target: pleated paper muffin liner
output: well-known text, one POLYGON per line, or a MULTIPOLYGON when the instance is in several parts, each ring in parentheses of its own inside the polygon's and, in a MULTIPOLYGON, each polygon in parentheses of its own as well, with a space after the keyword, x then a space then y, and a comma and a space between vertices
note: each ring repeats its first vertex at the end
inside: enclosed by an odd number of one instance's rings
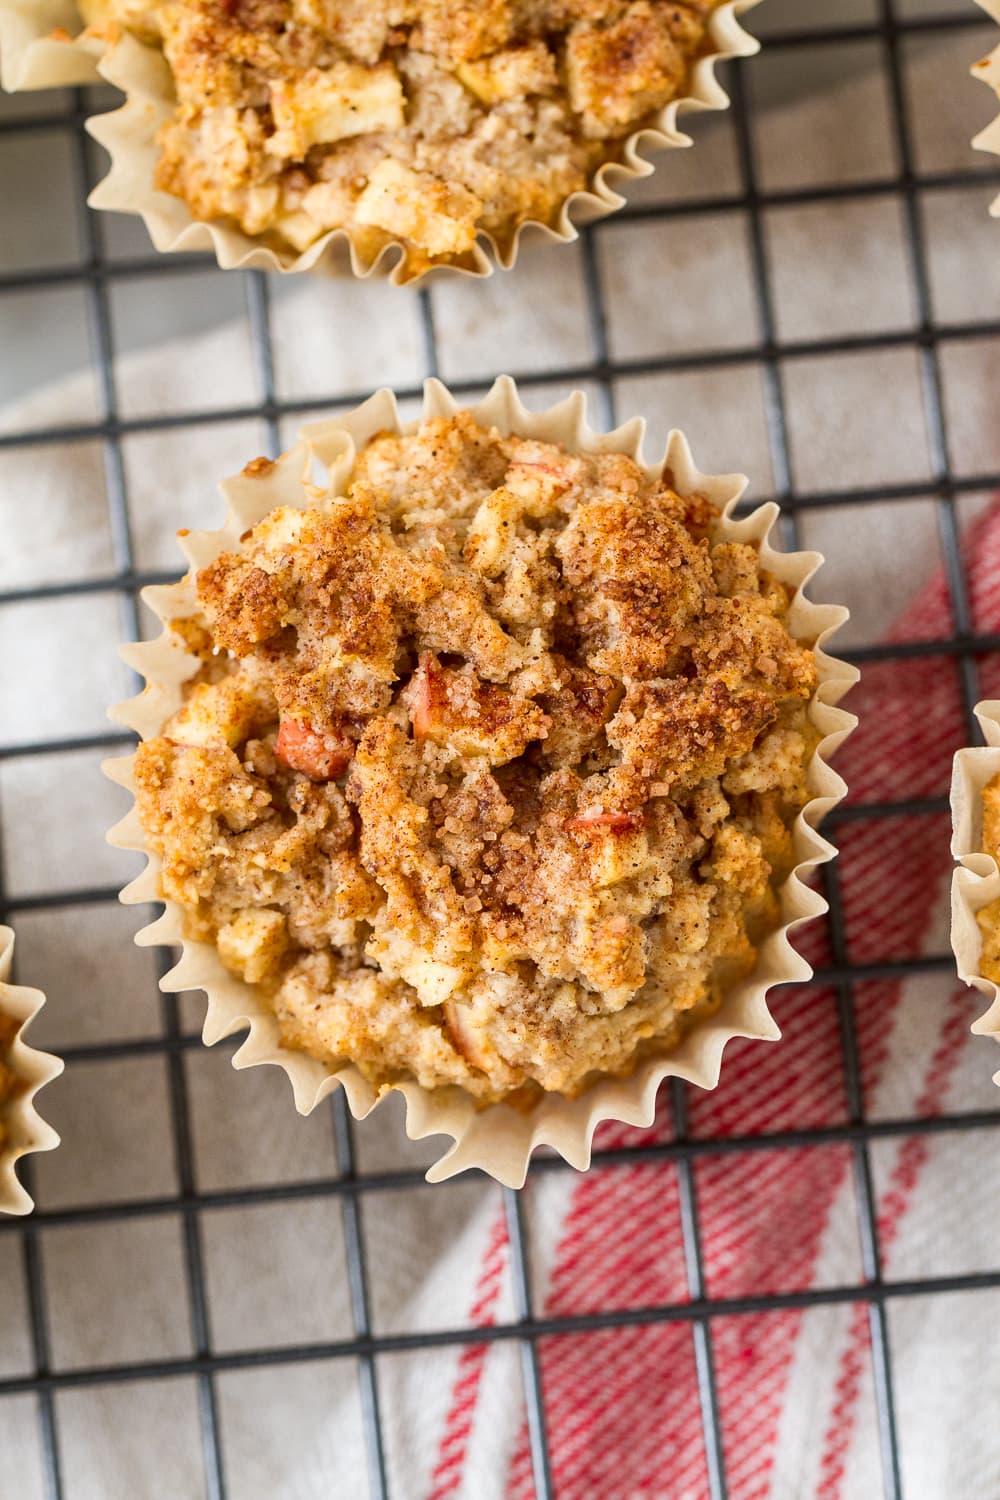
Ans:
MULTIPOLYGON (((174 113, 175 97, 172 76, 160 49, 123 32, 103 44, 85 36, 63 42, 48 41, 42 27, 29 39, 27 0, 0 0, 0 33, 7 56, 4 67, 5 88, 65 84, 73 56, 81 69, 95 64, 100 75, 127 96, 121 109, 89 119, 86 127, 111 156, 110 172, 91 194, 90 204, 97 208, 141 215, 156 249, 166 253, 213 250, 222 269, 252 268, 291 273, 310 271, 325 275, 386 276, 395 284, 413 284, 431 271, 408 272, 405 247, 395 240, 375 252, 358 247, 347 229, 330 230, 303 252, 273 247, 224 222, 196 222, 184 201, 153 187, 159 149, 155 141, 160 127, 174 113)), ((708 29, 711 53, 696 60, 690 72, 690 93, 667 104, 648 125, 625 139, 621 160, 603 164, 592 175, 589 188, 567 198, 553 226, 527 219, 505 248, 483 231, 470 254, 471 266, 447 264, 430 268, 437 273, 489 276, 497 266, 511 270, 516 260, 522 231, 529 228, 556 242, 576 240, 579 224, 610 215, 626 203, 615 186, 652 174, 654 166, 642 153, 648 149, 690 146, 692 140, 677 127, 681 113, 725 110, 730 101, 714 74, 719 61, 755 54, 760 44, 741 27, 739 17, 760 0, 729 0, 710 15, 708 29)))
MULTIPOLYGON (((765 1000, 772 985, 809 979, 812 971, 788 940, 795 927, 827 910, 825 901, 804 879, 836 852, 816 826, 847 790, 826 761, 857 721, 835 705, 857 678, 857 670, 827 654, 824 643, 847 618, 846 608, 812 603, 803 590, 823 559, 816 552, 781 553, 769 541, 779 509, 769 502, 741 520, 731 514, 747 482, 741 475, 706 476, 696 468, 684 435, 672 431, 662 463, 645 465, 641 453, 645 423, 636 418, 608 434, 597 434, 586 425, 586 398, 579 392, 544 413, 527 412, 510 377, 501 377, 472 414, 481 424, 564 445, 570 451, 623 452, 638 460, 652 477, 665 471, 680 494, 700 492, 724 509, 714 538, 758 544, 763 567, 794 590, 788 625, 797 639, 814 644, 819 683, 808 712, 820 739, 808 770, 812 796, 793 826, 796 867, 780 889, 781 926, 762 941, 753 973, 732 989, 716 1013, 692 1026, 670 1054, 644 1059, 630 1078, 600 1077, 576 1100, 548 1094, 526 1115, 502 1103, 481 1109, 456 1086, 426 1091, 414 1081, 395 1084, 406 1099, 406 1131, 413 1140, 440 1133, 454 1142, 427 1172, 433 1182, 477 1166, 506 1185, 522 1185, 533 1150, 549 1145, 578 1169, 588 1166, 594 1129, 605 1119, 647 1127, 653 1120, 657 1088, 672 1075, 710 1089, 717 1084, 724 1046, 734 1037, 774 1040, 780 1035, 765 1000)), ((224 551, 240 551, 240 537, 277 505, 306 508, 313 502, 302 484, 320 475, 333 494, 343 493, 359 449, 380 430, 410 431, 416 423, 401 424, 393 394, 383 389, 350 414, 305 427, 296 446, 262 474, 244 474, 221 485, 229 513, 222 530, 188 533, 181 542, 192 572, 177 585, 146 589, 144 599, 163 622, 191 615, 197 606, 193 574, 224 551)), ((308 1113, 338 1085, 344 1088, 352 1114, 361 1119, 375 1106, 380 1092, 350 1063, 334 1066, 281 1046, 278 1022, 262 995, 226 970, 213 944, 183 939, 181 907, 166 901, 164 915, 137 935, 141 944, 180 944, 183 955, 162 983, 170 992, 202 988, 209 998, 203 1038, 210 1045, 237 1031, 249 1031, 233 1060, 237 1069, 272 1062, 289 1074, 298 1111, 308 1113)), ((182 685, 200 665, 167 627, 157 640, 124 648, 125 660, 146 679, 146 690, 111 714, 145 739, 155 737, 182 703, 182 685)), ((135 807, 108 837, 118 847, 147 852, 148 867, 121 895, 127 904, 161 901, 158 858, 150 852, 135 807)), ((423 417, 449 416, 460 408, 442 384, 426 382, 423 417)), ((105 763, 108 776, 134 793, 133 755, 105 763)))
MULTIPOLYGON (((973 76, 982 80, 1000 97, 1000 42, 988 56, 974 64, 971 70, 973 76)), ((1000 155, 1000 114, 974 138, 972 145, 978 149, 1000 155)), ((1000 23, 1000 0, 977 0, 981 6, 992 19, 1000 23)), ((1000 194, 991 205, 991 214, 995 217, 1000 217, 1000 194)))
POLYGON ((80 12, 73 0, 0 0, 0 86, 8 92, 65 87, 99 82, 98 63, 105 45, 78 35, 81 24, 80 12))
MULTIPOLYGON (((992 856, 983 852, 983 820, 982 791, 1000 772, 1000 700, 985 700, 976 705, 975 713, 986 741, 985 746, 962 749, 954 757, 951 789, 952 853, 958 864, 953 874, 951 910, 951 940, 960 978, 989 999, 989 1008, 972 1026, 973 1033, 1000 1039, 1000 987, 981 973, 982 937, 976 916, 983 907, 1000 898, 1000 869, 992 856)), ((1000 1070, 993 1077, 1000 1085, 1000 1070)))
POLYGON ((59 1058, 33 1048, 24 1040, 24 1033, 45 1002, 42 991, 9 983, 15 936, 10 927, 0 926, 0 1020, 13 1022, 17 1028, 7 1049, 0 1052, 0 1061, 14 1074, 16 1082, 13 1094, 0 1108, 0 1213, 25 1214, 32 1208, 32 1200, 17 1178, 15 1167, 18 1160, 29 1153, 51 1150, 59 1144, 59 1137, 53 1129, 41 1119, 35 1108, 35 1098, 40 1089, 63 1071, 63 1063, 59 1058))

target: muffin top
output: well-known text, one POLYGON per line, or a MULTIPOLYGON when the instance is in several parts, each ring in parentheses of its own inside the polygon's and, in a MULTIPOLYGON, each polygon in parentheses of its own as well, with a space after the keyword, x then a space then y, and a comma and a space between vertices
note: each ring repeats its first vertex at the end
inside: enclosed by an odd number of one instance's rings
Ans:
POLYGON ((331 229, 346 229, 367 260, 396 240, 405 246, 404 276, 415 276, 435 264, 470 265, 477 233, 489 233, 505 255, 523 221, 552 224, 569 195, 584 189, 599 163, 619 159, 624 139, 685 90, 692 60, 705 49, 707 19, 718 0, 484 0, 166 0, 80 0, 85 19, 98 29, 114 22, 162 46, 176 85, 177 111, 161 132, 156 186, 185 200, 196 220, 234 222, 246 233, 299 253, 331 229))
MULTIPOLYGON (((182 904, 187 936, 214 942, 227 966, 270 996, 285 1042, 325 1060, 351 1059, 379 1086, 411 1076, 427 1087, 456 1083, 484 1101, 578 1092, 595 1072, 629 1072, 643 1048, 666 1048, 679 1038, 681 1016, 704 1014, 754 961, 756 940, 778 920, 775 886, 791 868, 791 824, 808 797, 806 767, 814 743, 805 708, 817 681, 813 652, 788 633, 788 590, 762 569, 754 546, 714 540, 718 512, 700 495, 681 496, 621 453, 574 454, 552 443, 498 433, 463 413, 369 441, 342 496, 311 489, 307 509, 276 508, 196 576, 199 611, 172 628, 201 664, 162 735, 138 748, 137 805, 151 846, 162 856, 162 894, 182 904)), ((246 472, 264 477, 271 465, 259 459, 246 472)))

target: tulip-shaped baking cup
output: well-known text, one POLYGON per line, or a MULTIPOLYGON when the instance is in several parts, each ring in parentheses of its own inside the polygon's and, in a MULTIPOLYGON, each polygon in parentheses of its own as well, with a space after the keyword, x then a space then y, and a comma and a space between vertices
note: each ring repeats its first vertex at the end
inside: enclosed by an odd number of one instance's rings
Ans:
MULTIPOLYGON (((826 642, 848 616, 843 607, 813 603, 804 588, 823 560, 816 552, 781 553, 770 540, 779 509, 771 502, 738 519, 732 514, 747 481, 740 475, 710 476, 697 470, 683 434, 671 432, 664 460, 649 466, 641 457, 644 423, 637 418, 603 435, 587 427, 585 398, 580 392, 541 414, 524 409, 512 379, 502 376, 472 414, 481 425, 562 445, 571 452, 623 452, 637 460, 652 477, 668 470, 672 487, 681 495, 701 493, 722 510, 712 540, 754 543, 763 568, 793 591, 787 626, 794 637, 813 646, 819 681, 808 710, 818 741, 809 766, 810 797, 793 828, 795 867, 780 889, 780 925, 761 941, 752 973, 728 992, 717 1012, 691 1026, 669 1054, 643 1059, 629 1078, 601 1076, 576 1099, 548 1093, 526 1114, 501 1103, 480 1108, 457 1087, 426 1089, 411 1081, 395 1085, 406 1098, 406 1130, 413 1139, 441 1133, 454 1142, 427 1174, 433 1182, 477 1166, 507 1185, 522 1185, 533 1150, 548 1145, 579 1169, 588 1166, 594 1129, 605 1119, 647 1127, 653 1119, 657 1089, 671 1075, 711 1089, 717 1083, 725 1044, 734 1037, 774 1040, 780 1035, 765 1000, 771 986, 810 978, 810 967, 791 947, 790 932, 826 910, 825 900, 806 883, 809 874, 836 853, 816 827, 847 790, 827 760, 856 723, 837 703, 858 676, 855 669, 827 653, 826 642)), ((237 1069, 270 1062, 287 1071, 299 1111, 309 1113, 332 1089, 343 1086, 353 1115, 363 1118, 377 1102, 379 1093, 350 1062, 335 1067, 281 1046, 277 1020, 261 994, 226 970, 213 944, 184 940, 179 906, 167 901, 164 915, 137 936, 142 944, 180 944, 182 959, 162 982, 169 991, 203 988, 209 1000, 203 1038, 209 1045, 239 1030, 249 1032, 233 1059, 237 1069)), ((182 543, 192 571, 226 551, 239 551, 241 536, 277 505, 304 508, 315 502, 317 474, 332 495, 343 493, 357 452, 375 433, 412 429, 400 421, 393 393, 382 390, 349 414, 305 428, 297 445, 271 466, 257 466, 221 486, 229 516, 220 531, 189 533, 182 543)), ((144 739, 155 737, 182 702, 182 686, 199 665, 167 627, 157 640, 125 648, 125 659, 147 680, 145 691, 112 713, 144 739)), ((109 836, 115 845, 149 854, 146 871, 122 893, 128 904, 160 901, 158 858, 152 854, 134 808, 109 836)), ((192 614, 197 606, 191 574, 181 584, 147 589, 144 599, 164 623, 192 614)), ((451 416, 459 407, 443 385, 427 381, 423 417, 451 416)), ((106 763, 111 778, 134 792, 132 756, 106 763)))

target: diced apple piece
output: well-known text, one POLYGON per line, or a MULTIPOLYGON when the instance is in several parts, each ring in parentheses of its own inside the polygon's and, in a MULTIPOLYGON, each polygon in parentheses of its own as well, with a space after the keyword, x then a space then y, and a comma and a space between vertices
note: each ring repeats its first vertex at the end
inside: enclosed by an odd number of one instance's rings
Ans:
POLYGON ((304 252, 322 231, 322 224, 308 212, 300 209, 293 212, 281 214, 275 221, 275 229, 299 252, 304 252))
POLYGON ((448 998, 460 984, 464 976, 463 971, 460 967, 432 959, 426 955, 422 954, 400 969, 401 976, 417 993, 423 1006, 433 1006, 446 1003, 448 998))
POLYGON ((521 755, 532 741, 544 737, 549 722, 543 711, 529 699, 480 680, 468 672, 443 669, 432 654, 422 656, 406 693, 415 738, 450 747, 465 757, 485 757, 493 765, 503 764, 521 755))
POLYGON ((429 737, 435 722, 441 719, 445 702, 442 673, 435 657, 430 654, 423 654, 420 659, 417 670, 412 677, 408 691, 410 715, 415 737, 421 739, 429 737))
POLYGON ((555 511, 559 501, 582 476, 583 462, 577 455, 561 452, 550 445, 531 440, 524 440, 516 445, 504 482, 507 488, 521 500, 528 513, 540 518, 555 511))
POLYGON ((338 779, 345 773, 354 753, 354 743, 346 736, 334 730, 320 735, 308 725, 296 720, 282 718, 275 746, 276 758, 290 768, 301 772, 315 782, 325 782, 338 779))
POLYGON ((475 243, 477 221, 484 209, 481 200, 461 185, 442 181, 430 174, 413 171, 394 159, 388 157, 375 168, 357 202, 356 217, 361 224, 378 228, 411 241, 432 256, 460 254, 469 251, 475 243))
POLYGON ((190 747, 227 746, 234 750, 255 732, 261 730, 273 711, 273 703, 260 696, 241 675, 233 675, 217 682, 196 684, 181 708, 168 724, 165 735, 176 743, 190 747))
POLYGON ((283 914, 268 908, 253 909, 247 908, 237 913, 235 918, 219 930, 217 944, 220 956, 228 968, 239 975, 248 983, 257 983, 267 978, 276 968, 286 948, 288 939, 286 920, 283 914))
POLYGON ((464 546, 465 560, 482 576, 490 578, 498 576, 510 559, 518 533, 518 524, 525 509, 524 502, 502 486, 488 495, 481 503, 471 521, 464 546))
POLYGON ((634 812, 615 812, 593 811, 569 819, 565 824, 567 831, 587 833, 603 829, 613 833, 629 831, 642 827, 645 820, 642 813, 634 812))
POLYGON ((371 68, 341 60, 326 69, 312 68, 289 79, 277 79, 271 83, 271 109, 276 129, 268 142, 268 153, 284 160, 302 161, 311 147, 381 130, 399 130, 404 124, 404 93, 394 65, 388 61, 371 68))
POLYGON ((489 1070, 493 1054, 489 1043, 475 1025, 471 1007, 457 1002, 448 1001, 442 1007, 446 1026, 456 1049, 469 1065, 485 1072, 489 1070))
POLYGON ((555 58, 543 41, 524 46, 502 50, 473 62, 460 63, 455 70, 459 81, 484 104, 491 105, 510 99, 549 92, 557 83, 555 58))

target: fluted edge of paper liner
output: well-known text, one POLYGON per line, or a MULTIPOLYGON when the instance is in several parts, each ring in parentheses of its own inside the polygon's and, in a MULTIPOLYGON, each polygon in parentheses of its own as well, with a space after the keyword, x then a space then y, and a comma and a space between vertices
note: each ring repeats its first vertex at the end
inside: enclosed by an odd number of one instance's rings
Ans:
MULTIPOLYGON (((480 1110, 456 1087, 426 1091, 413 1081, 395 1085, 406 1099, 406 1131, 413 1140, 439 1133, 454 1141, 428 1172, 428 1181, 440 1181, 477 1166, 507 1186, 522 1186, 532 1151, 547 1144, 579 1170, 588 1167, 594 1130, 606 1119, 647 1127, 653 1120, 657 1089, 664 1078, 677 1076, 708 1089, 717 1084, 724 1046, 734 1037, 774 1040, 780 1035, 766 1003, 766 992, 775 984, 809 979, 811 968, 789 943, 789 932, 827 909, 823 897, 803 882, 810 871, 835 856, 834 847, 816 831, 819 821, 846 793, 845 783, 826 762, 857 721, 835 705, 857 678, 857 669, 827 654, 824 643, 847 620, 846 608, 809 601, 803 590, 823 559, 815 552, 781 553, 769 541, 779 508, 768 502, 740 520, 731 514, 747 483, 742 475, 705 476, 696 467, 684 435, 671 431, 663 462, 649 466, 641 456, 645 424, 639 417, 604 435, 586 425, 586 398, 580 391, 545 412, 531 413, 522 406, 513 380, 503 375, 472 412, 478 422, 582 451, 628 453, 656 476, 665 468, 679 493, 703 492, 724 509, 716 535, 720 540, 757 542, 764 567, 794 590, 788 622, 797 638, 814 643, 820 681, 808 712, 821 737, 808 771, 813 795, 792 830, 797 864, 780 890, 781 926, 761 943, 753 973, 731 991, 716 1014, 697 1024, 667 1056, 646 1059, 630 1078, 600 1078, 575 1101, 550 1094, 526 1115, 500 1103, 480 1110)), ((379 1094, 352 1064, 334 1066, 280 1047, 278 1022, 259 995, 225 969, 212 944, 183 940, 180 907, 166 901, 164 914, 136 936, 139 944, 180 944, 183 956, 162 982, 169 992, 203 988, 209 998, 203 1038, 210 1045, 240 1029, 249 1033, 232 1060, 238 1069, 268 1062, 283 1067, 291 1082, 297 1108, 305 1115, 339 1084, 356 1119, 368 1114, 379 1094)), ((181 542, 192 573, 226 550, 240 550, 240 536, 277 505, 307 507, 302 481, 323 472, 332 494, 342 493, 360 447, 379 430, 411 430, 416 423, 401 423, 392 391, 381 390, 351 413, 305 427, 298 442, 264 475, 232 478, 220 486, 229 512, 223 529, 189 533, 181 542)), ((166 627, 156 640, 123 648, 124 659, 147 680, 144 692, 112 711, 112 717, 145 738, 156 735, 181 702, 181 686, 198 665, 166 627)), ((122 892, 126 904, 159 902, 159 860, 148 849, 135 807, 108 835, 115 846, 147 853, 148 867, 122 892)), ((142 597, 162 621, 183 617, 196 607, 191 577, 176 585, 147 588, 142 597)), ((424 389, 423 417, 452 415, 460 407, 440 381, 428 380, 424 389)), ((134 794, 133 755, 105 763, 110 778, 134 794)))
POLYGON ((331 230, 301 253, 274 249, 231 225, 195 221, 184 201, 153 188, 157 130, 174 109, 171 75, 160 51, 123 32, 103 43, 83 35, 74 41, 52 42, 43 31, 28 44, 23 36, 26 0, 0 0, 0 35, 5 41, 4 87, 35 87, 72 81, 63 75, 75 65, 96 71, 127 96, 121 108, 88 119, 86 128, 111 156, 110 172, 94 189, 88 202, 95 208, 141 215, 156 249, 165 253, 213 250, 222 269, 254 268, 285 273, 313 272, 330 276, 382 274, 395 284, 412 285, 429 275, 456 274, 481 277, 515 265, 522 232, 529 230, 553 241, 570 242, 578 237, 578 224, 611 215, 626 202, 614 185, 650 175, 656 168, 641 152, 648 149, 689 146, 692 140, 677 127, 680 113, 725 110, 730 102, 714 73, 719 62, 756 53, 760 44, 740 24, 739 17, 761 0, 727 0, 709 18, 711 53, 697 60, 691 70, 690 93, 665 105, 651 125, 627 137, 621 162, 605 163, 594 172, 588 189, 567 198, 553 227, 530 219, 520 226, 506 251, 484 232, 475 243, 471 266, 438 266, 416 275, 407 274, 404 246, 396 240, 370 255, 357 248, 347 230, 331 230), (17 83, 25 75, 33 81, 17 83))
POLYGON ((36 1096, 43 1087, 63 1072, 62 1059, 31 1047, 25 1039, 25 1032, 46 1001, 42 991, 9 982, 13 959, 14 933, 9 927, 0 926, 0 1014, 17 1022, 18 1027, 4 1061, 22 1085, 3 1109, 3 1121, 7 1136, 0 1148, 0 1213, 24 1215, 33 1207, 32 1200, 16 1175, 16 1163, 27 1154, 54 1149, 59 1143, 58 1134, 40 1116, 35 1107, 36 1096))
MULTIPOLYGON (((951 902, 951 940, 959 977, 989 999, 989 1009, 973 1023, 972 1032, 1000 1040, 1000 988, 980 972, 982 940, 976 914, 986 905, 1000 897, 1000 870, 995 859, 982 851, 982 790, 1000 771, 1000 700, 983 700, 974 709, 987 744, 960 750, 954 756, 951 789, 952 835, 951 853, 957 862, 952 881, 951 902)), ((1000 1085, 1000 1071, 994 1074, 994 1081, 1000 1085)))
MULTIPOLYGON (((983 81, 1000 99, 1000 42, 989 55, 973 64, 970 70, 973 77, 983 81)), ((1000 114, 973 138, 972 144, 976 148, 1000 156, 1000 114)), ((976 0, 982 8, 994 21, 1000 23, 1000 0, 976 0)), ((993 201, 990 211, 993 217, 1000 217, 1000 194, 993 201)))
POLYGON ((10 93, 47 88, 59 88, 99 82, 98 63, 104 48, 102 43, 77 35, 81 24, 79 11, 73 0, 0 0, 0 87, 10 93), (65 34, 65 39, 59 40, 52 34, 58 31, 65 34))

